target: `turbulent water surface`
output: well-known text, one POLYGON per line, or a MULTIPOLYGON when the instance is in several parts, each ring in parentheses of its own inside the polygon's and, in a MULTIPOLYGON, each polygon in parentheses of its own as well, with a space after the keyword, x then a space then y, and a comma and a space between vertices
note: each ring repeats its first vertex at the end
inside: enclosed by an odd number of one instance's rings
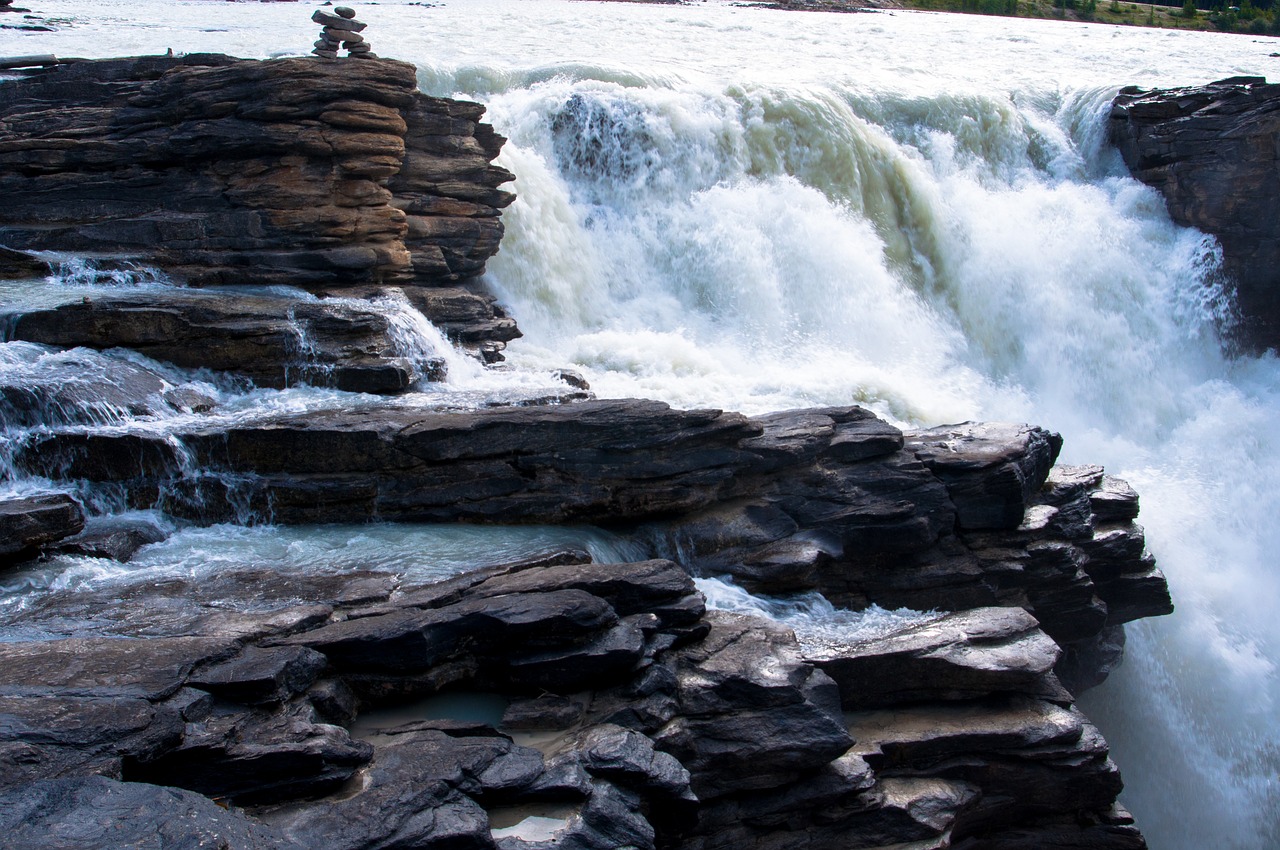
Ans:
MULTIPOLYGON (((680 406, 711 405, 753 412, 804 405, 862 403, 899 423, 935 424, 972 418, 1029 420, 1064 432, 1068 461, 1104 463, 1140 490, 1149 544, 1167 573, 1179 612, 1131 627, 1128 663, 1083 702, 1108 737, 1128 783, 1124 796, 1154 848, 1264 848, 1280 844, 1278 682, 1280 578, 1271 561, 1280 547, 1280 373, 1274 358, 1230 358, 1218 338, 1231 310, 1212 283, 1217 261, 1212 241, 1171 224, 1157 195, 1129 178, 1103 135, 1108 103, 1119 86, 1188 84, 1273 70, 1277 40, 932 14, 791 14, 711 2, 678 6, 534 0, 454 0, 441 4, 388 2, 358 7, 377 53, 416 62, 425 91, 479 98, 509 142, 499 162, 517 173, 519 199, 506 215, 508 234, 488 276, 527 334, 510 348, 511 381, 573 363, 602 395, 656 397, 680 406)), ((208 51, 263 57, 305 53, 317 31, 304 5, 143 0, 28 0, 55 32, 0 31, 0 54, 91 56, 208 51)), ((318 403, 297 393, 241 406, 318 403)), ((731 608, 755 605, 721 588, 709 588, 731 608)), ((457 384, 498 380, 460 369, 457 384)), ((820 604, 805 604, 805 623, 824 617, 820 604)))

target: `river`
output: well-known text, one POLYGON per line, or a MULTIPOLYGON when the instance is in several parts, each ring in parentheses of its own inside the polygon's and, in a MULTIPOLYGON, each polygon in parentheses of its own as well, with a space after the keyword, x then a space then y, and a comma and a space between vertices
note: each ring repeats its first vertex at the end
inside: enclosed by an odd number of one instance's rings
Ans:
MULTIPOLYGON (((920 13, 800 14, 708 2, 678 6, 555 0, 386 1, 356 8, 377 54, 416 62, 424 91, 481 99, 509 143, 498 161, 518 175, 502 251, 490 264, 488 280, 527 335, 508 350, 516 374, 573 365, 601 396, 648 396, 680 406, 717 406, 751 413, 796 406, 860 403, 903 425, 1008 418, 1062 431, 1067 461, 1102 463, 1139 489, 1149 546, 1167 574, 1178 609, 1173 616, 1129 626, 1128 661, 1081 703, 1109 740, 1127 783, 1123 796, 1155 850, 1280 847, 1280 617, 1280 575, 1274 564, 1280 536, 1280 369, 1275 359, 1225 356, 1218 336, 1231 310, 1214 281, 1215 247, 1204 235, 1172 225, 1157 194, 1130 179, 1104 136, 1108 102, 1120 86, 1190 84, 1280 68, 1280 40, 1045 21, 920 13)), ((0 31, 0 55, 104 56, 205 50, 258 58, 304 53, 318 31, 304 4, 133 0, 30 0, 55 32, 0 31)))

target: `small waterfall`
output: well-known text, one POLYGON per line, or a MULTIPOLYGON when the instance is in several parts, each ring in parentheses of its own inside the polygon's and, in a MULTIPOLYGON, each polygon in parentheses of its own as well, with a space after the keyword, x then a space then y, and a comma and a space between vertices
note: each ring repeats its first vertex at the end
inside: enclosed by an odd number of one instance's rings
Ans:
POLYGON ((479 360, 456 349, 434 325, 398 290, 392 290, 387 294, 374 299, 370 303, 384 315, 389 324, 390 337, 397 355, 411 364, 418 389, 427 381, 438 380, 442 376, 451 383, 461 384, 480 376, 484 366, 479 360))
POLYGON ((61 285, 75 287, 118 287, 171 286, 175 285, 171 278, 159 269, 136 262, 111 260, 49 252, 38 255, 51 265, 52 272, 50 278, 61 285))
POLYGON ((769 597, 752 594, 725 578, 700 578, 693 581, 706 598, 708 608, 759 616, 782 623, 794 631, 802 647, 820 646, 826 643, 856 643, 883 637, 906 628, 931 622, 943 615, 933 612, 923 612, 907 609, 887 610, 875 605, 857 612, 837 608, 818 592, 811 592, 785 597, 769 597))

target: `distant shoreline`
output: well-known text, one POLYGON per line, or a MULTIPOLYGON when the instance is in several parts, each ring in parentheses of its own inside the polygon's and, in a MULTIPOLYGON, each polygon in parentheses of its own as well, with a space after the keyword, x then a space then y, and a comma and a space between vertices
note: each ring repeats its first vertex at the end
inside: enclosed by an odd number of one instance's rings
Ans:
MULTIPOLYGON (((743 0, 735 5, 786 11, 852 13, 896 10, 941 12, 1102 24, 1194 31, 1223 32, 1257 36, 1280 36, 1280 9, 1260 10, 1244 0, 1239 7, 1230 4, 1237 0, 1218 1, 1219 10, 1199 8, 1209 4, 1209 0, 1198 0, 1198 6, 1192 11, 1195 0, 1181 7, 1116 0, 758 0, 743 0)), ((600 0, 600 2, 622 2, 670 5, 699 5, 700 0, 600 0)))

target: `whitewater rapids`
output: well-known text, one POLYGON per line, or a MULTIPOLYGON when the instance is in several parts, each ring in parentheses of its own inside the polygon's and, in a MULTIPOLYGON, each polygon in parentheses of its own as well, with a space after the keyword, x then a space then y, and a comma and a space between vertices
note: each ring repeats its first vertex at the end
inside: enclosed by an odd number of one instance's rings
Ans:
MULTIPOLYGON (((1280 844, 1280 675, 1280 578, 1272 554, 1280 550, 1280 369, 1274 357, 1232 358, 1219 342, 1232 311, 1214 277, 1218 260, 1213 240, 1171 224, 1159 196, 1129 178, 1103 136, 1108 101, 1123 84, 1174 86, 1273 70, 1276 40, 1038 21, 906 13, 845 15, 783 13, 714 2, 677 6, 534 0, 462 0, 436 5, 395 1, 357 7, 377 54, 417 62, 424 91, 481 99, 508 142, 499 163, 516 173, 519 198, 504 217, 509 233, 487 276, 527 335, 508 352, 518 375, 572 364, 601 396, 648 396, 680 406, 716 406, 750 412, 819 404, 863 403, 897 423, 930 425, 973 418, 1029 421, 1064 433, 1066 461, 1104 463, 1139 489, 1149 545, 1167 574, 1178 610, 1172 617, 1132 625, 1127 665, 1081 702, 1109 739, 1127 782, 1124 797, 1154 849, 1271 847, 1280 844)), ((315 34, 308 6, 185 0, 101 0, 89 10, 74 0, 31 1, 55 32, 0 31, 0 55, 94 56, 209 51, 254 57, 304 54, 315 34)))

